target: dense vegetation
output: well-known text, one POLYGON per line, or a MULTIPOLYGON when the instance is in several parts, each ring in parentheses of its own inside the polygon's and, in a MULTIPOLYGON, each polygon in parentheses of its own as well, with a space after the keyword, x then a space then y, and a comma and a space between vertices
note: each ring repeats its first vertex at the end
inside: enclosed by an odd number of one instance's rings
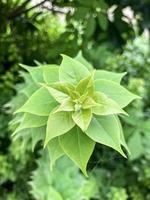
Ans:
POLYGON ((150 73, 149 28, 150 30, 149 19, 150 5, 149 0, 140 0, 136 1, 124 0, 119 1, 115 0, 108 1, 98 0, 91 1, 77 0, 70 1, 66 0, 43 1, 35 6, 28 0, 2 0, 0 3, 0 69, 0 87, 1 91, 0 108, 0 200, 30 200, 35 199, 46 200, 67 200, 97 199, 120 200, 149 200, 150 196, 149 192, 150 186, 150 151, 149 147, 150 139, 150 73), (60 64, 61 60, 60 53, 75 57, 80 50, 86 59, 97 69, 102 69, 117 72, 126 72, 128 73, 121 82, 131 91, 142 97, 142 100, 136 101, 125 109, 131 116, 121 118, 127 143, 132 153, 128 159, 123 158, 113 150, 97 144, 88 166, 89 178, 85 178, 73 164, 68 160, 63 158, 57 163, 53 172, 49 172, 47 153, 42 153, 42 148, 41 143, 37 144, 33 153, 30 142, 20 139, 13 141, 11 136, 12 132, 9 123, 12 118, 12 110, 8 108, 10 101, 18 89, 15 83, 22 83, 22 78, 19 73, 20 70, 19 63, 23 63, 31 66, 40 63, 53 63, 60 64), (128 6, 130 6, 134 12, 134 20, 123 14, 122 10, 128 6), (115 4, 117 6, 113 12, 113 17, 109 16, 106 11, 115 4), (51 6, 48 6, 46 2, 51 2, 51 6), (146 28, 147 34, 143 33, 146 28))

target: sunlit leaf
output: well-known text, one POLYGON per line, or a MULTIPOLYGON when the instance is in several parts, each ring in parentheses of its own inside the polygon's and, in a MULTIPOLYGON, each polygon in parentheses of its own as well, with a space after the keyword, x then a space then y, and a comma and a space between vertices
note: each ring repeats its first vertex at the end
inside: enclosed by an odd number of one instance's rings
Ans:
POLYGON ((95 142, 90 139, 86 134, 81 131, 81 129, 76 126, 67 133, 59 137, 60 144, 65 153, 67 154, 69 158, 73 160, 79 167, 86 176, 87 176, 86 167, 89 159, 94 149, 95 142))

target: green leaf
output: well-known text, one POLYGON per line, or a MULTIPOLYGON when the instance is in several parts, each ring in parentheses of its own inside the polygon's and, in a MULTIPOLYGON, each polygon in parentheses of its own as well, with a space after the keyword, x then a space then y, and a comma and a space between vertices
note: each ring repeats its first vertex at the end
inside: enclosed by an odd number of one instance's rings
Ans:
POLYGON ((39 89, 34 93, 32 95, 21 108, 16 111, 15 113, 23 112, 30 113, 35 115, 44 116, 48 116, 52 109, 56 107, 58 105, 54 98, 53 98, 47 90, 47 89, 43 87, 39 89))
POLYGON ((77 111, 72 114, 72 117, 74 121, 77 125, 78 126, 84 131, 87 130, 88 127, 90 123, 92 118, 92 114, 91 109, 82 109, 78 111, 77 111))
POLYGON ((71 84, 67 82, 58 82, 53 84, 52 83, 51 87, 57 90, 70 96, 71 96, 75 97, 74 96, 75 87, 71 84))
POLYGON ((50 141, 49 142, 47 146, 50 158, 50 167, 52 171, 53 166, 54 166, 57 159, 61 157, 64 153, 60 145, 57 137, 55 138, 50 141))
POLYGON ((73 15, 74 19, 78 21, 78 20, 82 20, 84 17, 85 19, 85 17, 87 14, 89 10, 89 8, 85 7, 78 7, 75 9, 74 16, 73 15))
POLYGON ((75 59, 84 65, 89 71, 93 70, 93 66, 84 58, 81 51, 79 51, 79 52, 75 58, 75 59))
POLYGON ((84 102, 83 101, 82 107, 83 109, 87 109, 97 106, 97 104, 93 98, 89 97, 88 96, 84 102))
POLYGON ((50 140, 60 135, 64 134, 70 130, 70 129, 74 127, 75 124, 73 120, 72 119, 71 113, 69 112, 59 112, 55 113, 53 112, 51 113, 50 114, 48 120, 46 132, 46 137, 45 141, 44 146, 46 146, 50 140))
POLYGON ((43 67, 43 75, 44 81, 48 84, 49 84, 59 81, 59 66, 55 65, 51 65, 43 67))
POLYGON ((100 79, 104 79, 112 81, 119 83, 120 83, 122 78, 126 75, 126 72, 122 73, 116 73, 103 70, 96 70, 94 76, 94 80, 100 79))
POLYGON ((128 154, 131 154, 126 142, 124 136, 122 127, 121 122, 120 123, 119 117, 116 116, 117 121, 120 129, 120 141, 121 145, 125 148, 128 154))
POLYGON ((18 92, 21 93, 22 93, 26 95, 26 97, 28 97, 29 98, 35 91, 39 89, 39 86, 33 83, 31 83, 31 84, 26 86, 25 88, 18 92))
POLYGON ((96 142, 97 142, 104 145, 108 146, 114 149, 119 152, 119 153, 125 157, 126 157, 124 153, 121 148, 120 141, 120 128, 116 119, 114 115, 111 115, 107 116, 103 116, 105 117, 99 116, 92 117, 91 123, 90 124, 88 128, 85 132, 90 138, 96 142))
POLYGON ((74 111, 74 104, 70 97, 66 99, 65 99, 58 108, 57 110, 56 108, 55 114, 56 112, 65 111, 67 112, 74 111))
POLYGON ((82 64, 76 60, 64 55, 63 54, 63 59, 61 64, 60 66, 59 73, 59 77, 60 81, 65 81, 66 83, 66 81, 73 84, 76 84, 82 79, 89 75, 89 72, 87 68, 82 64))
POLYGON ((13 134, 13 135, 17 133, 18 132, 23 129, 30 128, 40 127, 44 125, 46 125, 48 118, 49 117, 34 115, 29 113, 25 113, 23 118, 21 122, 20 123, 19 127, 17 128, 13 134))
POLYGON ((135 130, 132 134, 130 138, 129 137, 128 145, 131 152, 130 157, 128 157, 132 160, 134 160, 138 158, 143 155, 144 151, 143 145, 142 142, 142 137, 139 131, 137 130, 135 130))
POLYGON ((95 17, 92 16, 94 15, 90 15, 88 19, 86 19, 87 25, 86 23, 84 34, 86 38, 91 38, 93 35, 95 31, 96 27, 96 21, 95 17))
POLYGON ((120 107, 116 102, 109 98, 104 94, 100 92, 95 92, 94 97, 93 97, 95 101, 97 104, 96 106, 92 107, 92 113, 96 114, 97 115, 104 115, 119 114, 126 114, 126 112, 120 108, 120 107))
POLYGON ((79 167, 81 169, 85 176, 87 176, 86 167, 89 159, 94 149, 95 142, 90 139, 86 134, 81 131, 81 129, 76 126, 67 133, 59 137, 60 144, 63 150, 69 158, 73 160, 79 167))
POLYGON ((65 99, 67 99, 69 96, 66 94, 62 92, 60 92, 60 91, 50 87, 46 86, 44 86, 49 92, 58 103, 63 103, 65 99))
POLYGON ((19 65, 29 72, 34 81, 38 83, 43 83, 44 82, 43 75, 42 67, 41 66, 39 67, 35 66, 37 67, 30 67, 26 65, 22 64, 19 65))
POLYGON ((112 99, 117 102, 120 106, 122 108, 126 106, 132 101, 137 98, 139 98, 138 96, 130 92, 126 89, 118 84, 112 81, 100 79, 95 81, 95 87, 96 91, 102 92, 103 93, 108 96, 108 97, 112 99))
POLYGON ((78 85, 76 87, 76 91, 81 95, 85 94, 86 92, 87 94, 88 95, 90 96, 93 95, 94 89, 94 82, 93 78, 94 74, 95 71, 92 72, 92 73, 85 78, 79 81, 78 85))
POLYGON ((108 22, 107 15, 100 12, 98 14, 98 19, 99 25, 102 29, 102 30, 106 31, 108 26, 108 22))
POLYGON ((44 127, 41 127, 29 129, 31 134, 31 137, 32 141, 31 139, 32 143, 32 151, 34 151, 35 146, 37 143, 37 141, 38 143, 41 139, 43 142, 45 134, 46 130, 46 129, 45 125, 44 127))

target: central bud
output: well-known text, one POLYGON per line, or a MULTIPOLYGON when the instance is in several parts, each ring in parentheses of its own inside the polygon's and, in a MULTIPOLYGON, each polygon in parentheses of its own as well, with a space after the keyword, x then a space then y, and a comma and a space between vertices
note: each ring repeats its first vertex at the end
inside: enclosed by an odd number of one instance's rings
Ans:
POLYGON ((76 110, 77 112, 81 110, 82 106, 80 103, 76 103, 74 107, 75 108, 75 112, 76 110))

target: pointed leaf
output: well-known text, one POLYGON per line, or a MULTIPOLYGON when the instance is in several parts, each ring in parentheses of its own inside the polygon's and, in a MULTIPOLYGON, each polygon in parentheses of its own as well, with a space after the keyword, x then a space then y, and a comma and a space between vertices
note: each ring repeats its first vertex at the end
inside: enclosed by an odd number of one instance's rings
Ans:
POLYGON ((76 60, 64 55, 63 54, 63 59, 61 65, 60 64, 59 77, 60 81, 65 81, 69 82, 73 84, 77 84, 80 80, 84 78, 84 77, 89 75, 89 72, 87 68, 82 64, 76 60))
POLYGON ((88 127, 90 123, 92 118, 92 114, 91 109, 82 109, 78 111, 77 111, 72 114, 72 117, 74 121, 77 125, 78 126, 84 131, 87 130, 88 127))
POLYGON ((74 97, 74 95, 75 87, 71 84, 67 82, 58 82, 53 84, 52 83, 51 87, 59 91, 68 95, 72 97, 74 97))
POLYGON ((93 68, 91 64, 84 58, 81 51, 80 51, 75 58, 75 59, 84 65, 89 71, 93 70, 93 68))
POLYGON ((96 91, 98 91, 103 93, 108 96, 108 97, 112 99, 117 102, 120 106, 122 108, 126 106, 132 101, 137 98, 139 98, 138 96, 130 92, 126 89, 120 85, 112 81, 100 79, 95 81, 95 87, 96 91))
POLYGON ((56 112, 65 111, 67 112, 74 111, 74 104, 70 97, 66 99, 62 102, 62 103, 58 108, 57 110, 56 108, 55 114, 56 112))
POLYGON ((56 107, 58 105, 57 103, 47 90, 47 89, 43 87, 39 89, 34 93, 32 95, 21 108, 16 111, 16 113, 21 112, 25 112, 30 113, 35 115, 44 116, 48 116, 52 109, 56 107))
POLYGON ((107 116, 103 116, 105 117, 99 116, 92 117, 91 123, 90 124, 88 128, 85 132, 90 138, 96 142, 97 142, 104 145, 108 146, 114 149, 119 152, 119 153, 125 157, 126 157, 124 153, 121 148, 120 141, 120 127, 119 127, 116 119, 114 115, 111 115, 107 116))
POLYGON ((84 109, 86 109, 94 107, 98 105, 94 99, 90 97, 86 97, 88 98, 83 102, 82 107, 84 109))
POLYGON ((44 81, 48 84, 49 84, 59 81, 59 66, 57 65, 49 65, 44 67, 43 68, 43 75, 44 81))
POLYGON ((126 75, 126 72, 122 73, 116 73, 103 70, 96 70, 94 75, 94 79, 96 80, 99 79, 104 79, 112 81, 119 83, 120 83, 122 78, 126 75))
POLYGON ((86 91, 88 95, 92 95, 94 90, 94 82, 93 78, 94 74, 94 70, 92 74, 91 74, 85 78, 81 80, 80 81, 77 86, 76 89, 77 92, 81 94, 79 95, 82 95, 86 93, 86 91))
POLYGON ((34 151, 35 146, 37 143, 38 142, 41 140, 44 140, 44 137, 46 132, 46 128, 44 125, 43 127, 33 128, 30 129, 31 136, 32 140, 32 151, 34 151))
POLYGON ((64 134, 70 130, 75 124, 72 119, 71 114, 70 112, 61 112, 53 113, 54 112, 50 113, 48 120, 46 132, 46 137, 44 146, 46 146, 50 140, 60 135, 64 134))
POLYGON ((19 65, 28 71, 35 82, 42 83, 44 82, 43 75, 42 67, 41 66, 39 67, 35 66, 37 67, 32 67, 22 64, 19 65))
POLYGON ((77 164, 84 174, 85 175, 87 176, 86 167, 89 159, 94 149, 95 142, 92 141, 86 134, 81 131, 81 129, 76 126, 67 133, 59 137, 60 144, 62 148, 69 158, 71 159, 77 164))
POLYGON ((60 91, 50 87, 46 86, 44 86, 49 92, 58 103, 62 103, 63 101, 69 97, 68 95, 62 92, 60 92, 60 91))
POLYGON ((142 142, 142 137, 139 131, 137 130, 135 130, 132 134, 130 138, 129 137, 128 145, 131 152, 130 159, 133 160, 137 159, 138 158, 144 154, 144 150, 142 142))
POLYGON ((126 112, 120 108, 120 107, 116 102, 109 98, 107 96, 100 92, 95 92, 94 97, 95 101, 97 104, 96 106, 92 107, 92 113, 96 114, 97 115, 104 115, 119 114, 126 114, 126 112))
POLYGON ((53 166, 54 166, 57 159, 61 157, 64 153, 64 152, 61 147, 59 143, 57 136, 56 138, 52 139, 48 144, 47 146, 50 158, 50 167, 52 171, 53 166))
POLYGON ((13 134, 13 135, 20 131, 20 130, 28 128, 40 127, 46 125, 48 118, 49 117, 34 115, 29 113, 25 113, 23 118, 21 122, 20 123, 19 127, 17 128, 13 134))
POLYGON ((121 144, 126 150, 128 154, 131 154, 126 142, 124 136, 122 127, 121 123, 119 119, 120 118, 116 116, 117 121, 120 129, 120 140, 121 144))

